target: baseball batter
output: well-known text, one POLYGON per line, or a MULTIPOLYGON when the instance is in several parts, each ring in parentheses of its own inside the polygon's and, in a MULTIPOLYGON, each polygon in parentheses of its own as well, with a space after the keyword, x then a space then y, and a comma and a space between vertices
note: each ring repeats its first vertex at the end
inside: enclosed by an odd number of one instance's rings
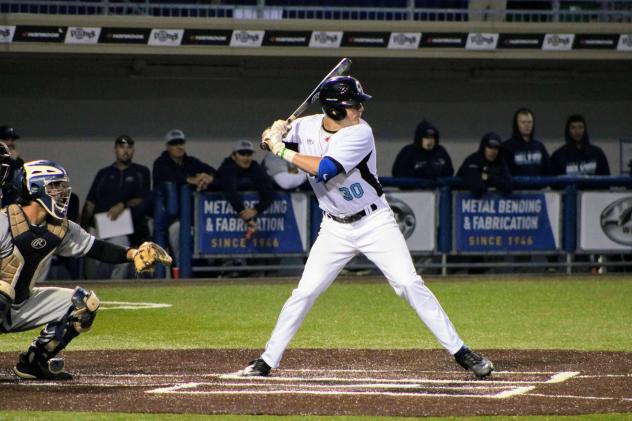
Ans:
POLYGON ((485 377, 493 371, 492 362, 466 347, 440 304, 416 272, 406 244, 384 195, 377 176, 375 144, 371 127, 362 118, 363 104, 372 97, 365 93, 357 80, 349 76, 338 76, 325 81, 318 96, 324 113, 298 119, 289 127, 285 120, 276 121, 270 129, 264 132, 263 139, 271 151, 309 174, 309 180, 324 215, 319 234, 311 250, 300 281, 283 307, 275 327, 262 355, 236 374, 243 376, 267 376, 272 369, 279 366, 283 353, 317 298, 330 286, 347 263, 358 253, 362 253, 380 268, 395 292, 407 301, 444 348, 453 355, 458 363, 478 377, 485 377))
POLYGON ((26 352, 21 353, 13 370, 18 377, 28 380, 72 380, 72 375, 64 370, 64 360, 56 357, 75 337, 91 328, 100 304, 99 300, 95 293, 79 287, 72 289, 53 287, 34 287, 37 282, 44 280, 53 254, 78 257, 86 255, 109 263, 122 263, 133 260, 137 271, 147 270, 157 262, 171 264, 171 258, 160 248, 152 243, 145 243, 137 249, 126 248, 96 239, 66 217, 71 188, 68 176, 64 168, 54 162, 42 160, 25 163, 16 180, 15 186, 19 196, 19 204, 13 204, 3 209, 0 215, 0 333, 19 332, 45 325, 26 352))

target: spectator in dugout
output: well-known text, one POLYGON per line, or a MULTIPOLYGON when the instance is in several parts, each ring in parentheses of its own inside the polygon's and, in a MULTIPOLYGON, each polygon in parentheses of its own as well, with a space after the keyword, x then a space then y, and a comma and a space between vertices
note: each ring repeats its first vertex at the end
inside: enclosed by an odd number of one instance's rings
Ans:
POLYGON ((404 146, 397 156, 393 165, 392 174, 395 177, 414 177, 435 180, 440 177, 452 176, 454 171, 451 159, 445 148, 439 144, 440 138, 440 133, 436 126, 426 120, 422 120, 416 127, 412 143, 404 146))
POLYGON ((457 176, 463 177, 465 183, 474 197, 481 198, 491 187, 504 194, 510 194, 513 188, 511 175, 503 157, 502 152, 501 139, 499 135, 493 132, 488 132, 482 136, 478 151, 468 156, 464 161, 457 173, 457 176))
POLYGON ((546 148, 542 142, 535 138, 535 117, 533 112, 527 108, 519 108, 514 115, 512 123, 512 134, 510 138, 504 141, 502 145, 503 155, 512 176, 545 176, 550 174, 550 160, 548 152, 546 148))
MULTIPOLYGON (((97 231, 97 226, 95 222, 95 214, 105 213, 110 220, 116 221, 128 208, 131 214, 134 233, 107 238, 108 242, 123 246, 136 248, 150 239, 147 217, 151 207, 150 180, 150 172, 148 168, 142 165, 132 162, 134 154, 134 139, 127 135, 120 135, 114 140, 115 163, 99 170, 91 186, 81 214, 81 225, 86 231, 96 234, 99 239, 102 234, 97 231)), ((108 279, 123 279, 133 277, 133 272, 130 262, 113 266, 109 264, 86 258, 85 262, 87 278, 108 279)))
POLYGON ((606 157, 602 149, 592 144, 588 132, 586 122, 583 116, 579 114, 574 114, 568 117, 565 128, 565 144, 559 148, 552 154, 551 159, 552 171, 553 175, 596 175, 605 176, 610 175, 609 165, 606 157))
POLYGON ((253 160, 254 150, 253 144, 248 140, 239 140, 233 143, 231 155, 224 159, 217 172, 219 185, 232 207, 253 232, 256 231, 256 216, 264 211, 272 202, 274 198, 273 180, 259 163, 253 160), (246 206, 238 193, 239 188, 257 190, 259 197, 259 202, 253 206, 246 206))
POLYGON ((213 167, 198 159, 186 153, 186 137, 183 131, 179 129, 172 129, 165 134, 166 149, 154 162, 152 171, 154 190, 154 241, 159 245, 170 248, 171 255, 174 259, 174 266, 178 266, 179 260, 179 191, 181 186, 188 185, 198 191, 204 191, 211 187, 214 181, 216 171, 213 167))

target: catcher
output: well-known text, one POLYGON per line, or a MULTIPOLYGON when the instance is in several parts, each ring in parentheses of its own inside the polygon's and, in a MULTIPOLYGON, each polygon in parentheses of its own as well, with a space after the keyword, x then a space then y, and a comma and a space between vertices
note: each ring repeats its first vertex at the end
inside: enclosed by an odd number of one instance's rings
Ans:
POLYGON ((71 189, 67 173, 63 167, 51 161, 41 160, 26 163, 13 179, 13 188, 17 189, 20 197, 17 204, 7 206, 0 214, 0 333, 19 332, 45 325, 26 352, 21 353, 13 370, 18 377, 29 380, 72 380, 72 375, 64 370, 64 360, 56 357, 79 333, 90 330, 100 303, 95 293, 82 288, 38 287, 33 286, 45 277, 53 254, 76 257, 87 256, 109 263, 134 262, 137 273, 151 271, 157 262, 170 266, 172 259, 165 251, 154 243, 145 242, 138 249, 126 248, 96 239, 77 224, 67 220, 66 215, 71 189))

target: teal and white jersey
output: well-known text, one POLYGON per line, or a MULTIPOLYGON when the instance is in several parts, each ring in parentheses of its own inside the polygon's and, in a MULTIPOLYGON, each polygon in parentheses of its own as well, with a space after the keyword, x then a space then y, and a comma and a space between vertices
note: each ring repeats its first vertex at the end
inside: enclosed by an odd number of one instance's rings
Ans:
POLYGON ((378 180, 375 143, 371 127, 363 120, 357 125, 346 127, 333 134, 325 131, 323 127, 324 114, 317 114, 298 119, 293 124, 284 141, 289 144, 293 143, 298 144, 298 152, 306 155, 328 157, 340 165, 344 171, 330 179, 325 178, 326 182, 317 182, 316 177, 309 176, 309 181, 316 196, 321 209, 330 214, 339 217, 352 215, 368 207, 372 204, 378 202, 382 208, 383 199, 379 200, 383 193, 382 188, 378 180))

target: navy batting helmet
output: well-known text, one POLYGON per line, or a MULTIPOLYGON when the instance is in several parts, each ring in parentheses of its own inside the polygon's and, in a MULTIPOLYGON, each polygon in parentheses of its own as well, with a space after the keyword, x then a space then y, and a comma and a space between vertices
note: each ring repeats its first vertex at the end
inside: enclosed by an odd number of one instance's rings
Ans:
POLYGON ((319 92, 319 101, 323 107, 323 111, 330 117, 335 120, 341 120, 345 118, 346 114, 346 108, 355 107, 372 97, 364 92, 359 81, 351 76, 337 76, 329 79, 323 84, 319 92))

